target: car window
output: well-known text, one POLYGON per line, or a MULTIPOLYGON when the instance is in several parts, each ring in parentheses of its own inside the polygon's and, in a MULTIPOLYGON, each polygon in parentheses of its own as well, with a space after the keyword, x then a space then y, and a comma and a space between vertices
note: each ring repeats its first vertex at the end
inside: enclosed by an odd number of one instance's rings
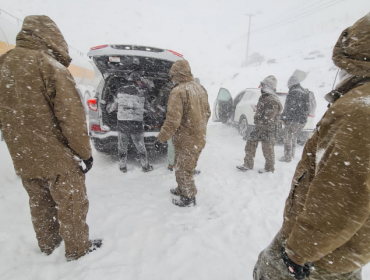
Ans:
POLYGON ((231 99, 231 95, 230 94, 226 89, 222 88, 221 88, 219 92, 218 99, 220 101, 229 101, 231 99))
POLYGON ((253 95, 253 92, 251 91, 246 91, 241 101, 241 102, 245 102, 250 100, 253 95))
POLYGON ((239 93, 236 97, 234 101, 234 106, 235 106, 240 102, 243 97, 245 93, 245 91, 244 91, 240 93, 239 93))

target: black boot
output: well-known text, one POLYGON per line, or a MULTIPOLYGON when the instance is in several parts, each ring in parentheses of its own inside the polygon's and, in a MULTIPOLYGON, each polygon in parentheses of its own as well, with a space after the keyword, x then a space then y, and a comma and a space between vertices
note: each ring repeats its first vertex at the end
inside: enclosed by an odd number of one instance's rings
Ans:
POLYGON ((196 198, 188 198, 181 195, 180 194, 179 199, 172 199, 172 203, 177 206, 182 207, 192 207, 196 205, 196 198))
POLYGON ((151 165, 149 165, 145 167, 142 167, 142 172, 149 172, 153 170, 153 166, 151 165))
POLYGON ((193 172, 194 176, 197 175, 198 175, 202 172, 199 170, 194 170, 194 174, 193 172))
POLYGON ((91 241, 92 244, 90 248, 89 249, 89 253, 90 253, 98 249, 99 248, 101 248, 102 244, 102 239, 96 239, 91 241))
POLYGON ((120 171, 123 173, 127 173, 127 166, 122 166, 124 167, 120 167, 120 171))

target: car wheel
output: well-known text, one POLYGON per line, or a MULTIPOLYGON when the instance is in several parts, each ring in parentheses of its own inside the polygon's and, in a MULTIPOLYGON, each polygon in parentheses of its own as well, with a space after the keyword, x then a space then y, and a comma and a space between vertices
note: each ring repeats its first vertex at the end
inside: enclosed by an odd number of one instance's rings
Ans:
POLYGON ((243 136, 242 137, 246 136, 246 135, 248 128, 248 123, 246 118, 244 117, 243 116, 239 122, 239 135, 243 136))

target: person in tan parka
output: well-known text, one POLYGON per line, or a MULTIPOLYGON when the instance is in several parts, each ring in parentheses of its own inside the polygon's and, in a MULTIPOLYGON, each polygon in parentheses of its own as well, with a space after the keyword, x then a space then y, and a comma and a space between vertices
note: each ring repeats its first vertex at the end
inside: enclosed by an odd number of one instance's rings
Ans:
POLYGON ((175 150, 175 173, 178 186, 176 189, 172 189, 171 193, 179 197, 179 199, 174 199, 173 203, 178 206, 193 206, 197 203, 195 197, 197 190, 194 181, 194 171, 200 155, 206 143, 206 129, 208 120, 211 114, 208 99, 208 95, 204 87, 195 82, 189 64, 186 60, 179 60, 174 63, 169 72, 173 81, 176 85, 170 93, 167 109, 166 119, 158 136, 158 140, 163 143, 167 141, 172 137, 175 150))
POLYGON ((15 48, 0 57, 0 121, 3 135, 13 161, 16 174, 21 177, 23 185, 28 193, 33 224, 41 251, 50 255, 64 238, 67 260, 77 259, 92 249, 101 246, 101 241, 97 240, 92 243, 89 239, 89 231, 86 219, 88 203, 85 185, 85 177, 77 159, 83 159, 88 171, 92 166, 92 157, 84 110, 76 88, 74 80, 67 68, 71 60, 68 51, 68 46, 56 24, 48 16, 27 16, 24 21, 22 29, 17 36, 15 48))
POLYGON ((370 13, 352 26, 343 31, 334 49, 333 61, 341 70, 342 79, 334 91, 325 96, 331 105, 318 124, 313 135, 306 144, 293 178, 291 190, 286 201, 283 226, 270 246, 261 253, 254 270, 254 280, 267 279, 281 280, 289 279, 289 273, 297 279, 324 280, 361 280, 361 267, 370 262, 370 13))

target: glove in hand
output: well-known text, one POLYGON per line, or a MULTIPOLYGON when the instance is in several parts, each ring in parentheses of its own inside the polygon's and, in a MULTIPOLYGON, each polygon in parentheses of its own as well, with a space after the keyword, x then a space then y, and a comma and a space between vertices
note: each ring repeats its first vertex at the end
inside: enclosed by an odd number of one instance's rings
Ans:
POLYGON ((304 264, 303 266, 297 264, 292 261, 287 254, 284 247, 282 247, 282 258, 285 265, 287 266, 289 273, 297 279, 300 280, 304 279, 310 275, 310 267, 308 264, 304 264))

